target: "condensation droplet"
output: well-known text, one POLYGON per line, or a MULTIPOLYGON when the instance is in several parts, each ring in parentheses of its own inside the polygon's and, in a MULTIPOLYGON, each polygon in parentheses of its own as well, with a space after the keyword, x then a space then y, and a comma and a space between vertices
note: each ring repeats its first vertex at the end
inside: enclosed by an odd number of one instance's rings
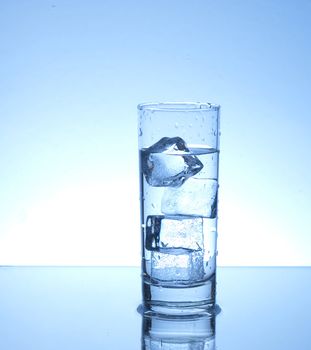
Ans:
POLYGON ((142 136, 143 135, 142 130, 143 129, 139 128, 139 136, 142 136))
POLYGON ((155 207, 154 203, 153 202, 152 204, 151 204, 154 209, 155 207))
POLYGON ((176 121, 175 125, 176 130, 179 126, 177 122, 176 121))
POLYGON ((194 126, 191 124, 189 124, 189 127, 192 128, 194 126))

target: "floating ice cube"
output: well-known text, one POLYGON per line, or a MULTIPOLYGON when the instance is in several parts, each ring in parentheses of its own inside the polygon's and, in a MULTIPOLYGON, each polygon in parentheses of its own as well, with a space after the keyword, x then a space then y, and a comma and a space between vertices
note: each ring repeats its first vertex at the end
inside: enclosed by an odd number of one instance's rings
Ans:
POLYGON ((142 170, 149 185, 157 187, 164 187, 169 186, 176 187, 182 185, 186 179, 198 173, 203 168, 203 164, 201 162, 195 155, 191 155, 187 147, 185 141, 179 137, 168 138, 170 137, 164 137, 153 145, 146 149, 141 150, 142 170))
POLYGON ((218 184, 216 180, 210 179, 201 179, 191 178, 180 187, 178 188, 167 188, 163 195, 161 205, 161 211, 166 215, 185 215, 200 216, 208 218, 215 218, 217 214, 217 198, 218 184))
POLYGON ((204 260, 203 251, 197 251, 187 250, 180 248, 168 248, 164 251, 152 251, 151 262, 151 277, 163 281, 186 281, 190 282, 203 280, 204 276, 204 260))
POLYGON ((151 250, 159 250, 163 251, 168 248, 180 248, 192 250, 202 250, 204 246, 203 237, 203 218, 184 217, 166 218, 163 216, 148 216, 146 226, 146 249, 151 250))

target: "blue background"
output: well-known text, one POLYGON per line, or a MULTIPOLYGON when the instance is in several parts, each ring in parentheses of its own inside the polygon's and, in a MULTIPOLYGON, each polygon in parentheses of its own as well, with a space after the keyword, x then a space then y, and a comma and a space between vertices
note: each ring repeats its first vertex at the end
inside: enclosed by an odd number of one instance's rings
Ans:
POLYGON ((0 2, 0 264, 74 264, 139 265, 140 252, 136 105, 143 101, 207 101, 222 105, 219 214, 219 265, 311 265, 310 207, 311 185, 309 152, 311 148, 309 107, 311 70, 311 2, 307 0, 294 1, 233 1, 225 0, 163 1, 83 1, 79 0, 47 1, 11 1, 0 2))

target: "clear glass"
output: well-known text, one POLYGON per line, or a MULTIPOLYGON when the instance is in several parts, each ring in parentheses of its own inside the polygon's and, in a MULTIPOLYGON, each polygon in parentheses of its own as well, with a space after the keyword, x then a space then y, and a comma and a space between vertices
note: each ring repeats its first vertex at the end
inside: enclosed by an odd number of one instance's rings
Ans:
POLYGON ((139 143, 141 223, 143 303, 145 307, 159 313, 194 313, 204 310, 212 311, 215 307, 217 219, 219 139, 219 106, 208 103, 151 103, 138 105, 139 124, 138 129, 139 143))

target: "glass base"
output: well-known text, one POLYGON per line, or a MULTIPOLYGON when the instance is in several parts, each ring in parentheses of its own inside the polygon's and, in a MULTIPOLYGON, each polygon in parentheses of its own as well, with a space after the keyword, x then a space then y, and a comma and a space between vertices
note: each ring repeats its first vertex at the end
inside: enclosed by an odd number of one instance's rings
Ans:
POLYGON ((210 279, 199 285, 183 287, 170 287, 153 284, 143 280, 143 301, 144 309, 154 313, 180 316, 183 315, 191 315, 201 313, 205 313, 210 315, 218 313, 215 301, 216 281, 215 274, 210 279))

